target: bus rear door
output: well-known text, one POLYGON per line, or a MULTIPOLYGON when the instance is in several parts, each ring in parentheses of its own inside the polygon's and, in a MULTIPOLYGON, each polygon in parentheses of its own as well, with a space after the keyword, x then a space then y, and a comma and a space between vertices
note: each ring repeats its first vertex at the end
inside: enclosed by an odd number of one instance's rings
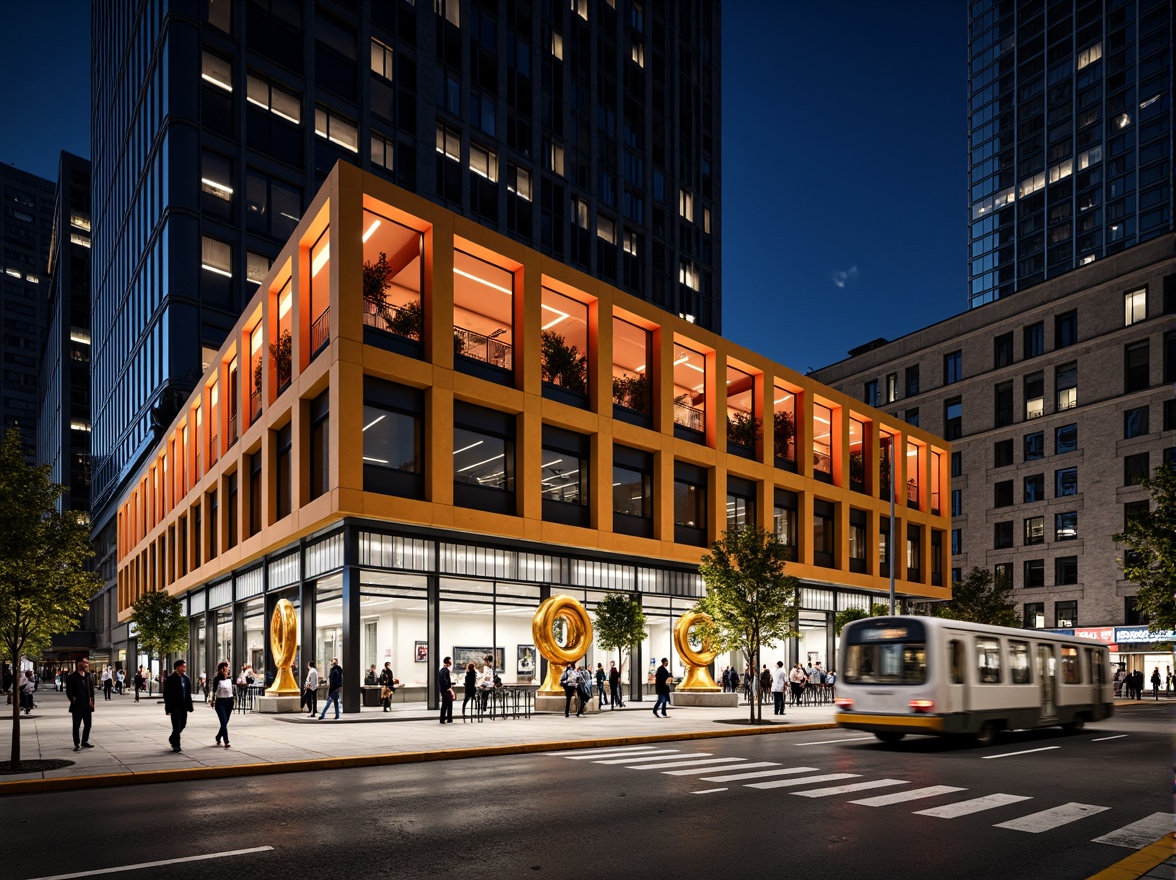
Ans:
POLYGON ((949 637, 946 644, 945 684, 944 689, 946 699, 942 714, 947 715, 961 714, 967 711, 966 701, 965 670, 966 647, 963 635, 955 633, 948 633, 949 637))

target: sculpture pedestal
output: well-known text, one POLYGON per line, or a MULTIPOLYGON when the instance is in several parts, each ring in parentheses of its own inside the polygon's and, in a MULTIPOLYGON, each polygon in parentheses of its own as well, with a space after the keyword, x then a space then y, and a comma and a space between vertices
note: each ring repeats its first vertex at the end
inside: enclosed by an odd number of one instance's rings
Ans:
POLYGON ((269 696, 263 695, 256 698, 255 703, 255 711, 262 714, 285 714, 299 712, 302 708, 300 695, 286 696, 269 696))
POLYGON ((739 695, 735 693, 716 691, 689 691, 677 690, 671 693, 671 705, 678 707, 708 707, 731 708, 738 706, 739 695))
MULTIPOLYGON (((535 708, 537 712, 563 713, 566 701, 565 696, 544 695, 538 694, 535 701, 535 708)), ((585 710, 585 714, 598 714, 600 710, 598 699, 594 696, 589 702, 585 710)), ((577 702, 574 700, 570 711, 575 712, 577 708, 577 702)))

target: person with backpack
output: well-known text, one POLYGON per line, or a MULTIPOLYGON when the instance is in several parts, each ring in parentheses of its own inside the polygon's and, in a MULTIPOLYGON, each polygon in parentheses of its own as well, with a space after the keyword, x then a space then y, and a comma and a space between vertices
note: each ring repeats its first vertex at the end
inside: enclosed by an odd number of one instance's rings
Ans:
POLYGON ((395 678, 392 670, 390 661, 386 661, 384 668, 380 674, 378 682, 382 688, 381 692, 383 711, 390 712, 391 697, 395 692, 395 685, 399 683, 399 680, 395 678))
POLYGON ((610 661, 609 679, 610 697, 610 701, 611 709, 615 710, 618 706, 623 707, 621 688, 621 674, 614 661, 610 661))
POLYGON ((603 664, 599 662, 595 673, 595 678, 597 687, 599 703, 599 708, 603 709, 607 702, 605 688, 606 674, 603 668, 603 664))
MULTIPOLYGON (((565 692, 565 718, 570 717, 570 711, 572 700, 577 694, 580 681, 579 674, 574 663, 568 663, 560 678, 560 683, 563 687, 565 692)), ((579 718, 583 707, 576 713, 579 718)))
POLYGON ((759 676, 759 694, 761 701, 767 699, 766 695, 772 692, 773 676, 766 663, 764 664, 759 676))

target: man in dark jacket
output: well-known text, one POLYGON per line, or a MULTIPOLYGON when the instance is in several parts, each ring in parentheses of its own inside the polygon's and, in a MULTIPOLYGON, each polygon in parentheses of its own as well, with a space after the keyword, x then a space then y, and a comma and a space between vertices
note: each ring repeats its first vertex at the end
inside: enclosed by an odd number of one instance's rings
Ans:
POLYGON ((74 752, 84 748, 94 748, 88 741, 91 729, 95 690, 89 675, 89 660, 84 658, 77 661, 76 670, 67 676, 65 690, 72 718, 72 725, 74 752))
POLYGON ((169 739, 173 752, 181 753, 181 734, 186 725, 188 714, 194 711, 191 682, 186 675, 186 662, 182 659, 175 661, 172 674, 166 679, 163 690, 163 694, 166 714, 171 718, 172 734, 169 739))
POLYGON ((668 666, 668 658, 662 658, 661 664, 656 671, 655 678, 655 689, 657 697, 653 709, 653 715, 658 716, 660 707, 662 717, 668 717, 666 710, 669 703, 670 690, 669 685, 672 679, 668 666))
POLYGON ((337 658, 332 658, 329 674, 327 699, 319 716, 319 720, 323 720, 333 701, 335 708, 335 721, 341 717, 341 699, 343 683, 343 671, 337 658))
POLYGON ((610 697, 610 704, 612 709, 616 708, 624 705, 621 699, 621 674, 614 661, 610 661, 609 679, 610 697))
POLYGON ((450 669, 452 661, 450 657, 444 657, 443 666, 439 669, 437 679, 437 688, 440 699, 440 724, 453 723, 453 708, 454 696, 452 679, 450 669))

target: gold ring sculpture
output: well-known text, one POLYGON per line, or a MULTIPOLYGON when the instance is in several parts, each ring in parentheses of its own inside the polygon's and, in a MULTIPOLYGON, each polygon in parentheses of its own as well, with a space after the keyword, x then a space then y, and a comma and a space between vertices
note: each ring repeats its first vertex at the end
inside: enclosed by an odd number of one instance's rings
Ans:
POLYGON ((281 599, 276 604, 271 620, 270 645, 272 655, 278 672, 273 685, 264 692, 268 696, 298 696, 301 692, 292 672, 292 667, 297 649, 297 614, 292 603, 285 599, 281 599))
POLYGON ((564 696, 564 691, 559 681, 563 666, 576 662, 585 656, 593 641, 593 627, 587 612, 579 601, 568 595, 556 595, 543 601, 536 612, 532 624, 533 638, 538 651, 548 662, 548 672, 543 685, 537 693, 543 696, 564 696), (561 646, 556 642, 553 631, 555 623, 560 618, 564 619, 567 629, 566 645, 561 646))
POLYGON ((709 615, 692 611, 682 615, 675 624, 673 636, 675 648, 687 668, 686 676, 676 690, 682 692, 707 692, 720 690, 707 668, 717 655, 706 641, 702 642, 701 650, 695 650, 691 647, 689 637, 691 628, 701 622, 713 622, 709 615))

